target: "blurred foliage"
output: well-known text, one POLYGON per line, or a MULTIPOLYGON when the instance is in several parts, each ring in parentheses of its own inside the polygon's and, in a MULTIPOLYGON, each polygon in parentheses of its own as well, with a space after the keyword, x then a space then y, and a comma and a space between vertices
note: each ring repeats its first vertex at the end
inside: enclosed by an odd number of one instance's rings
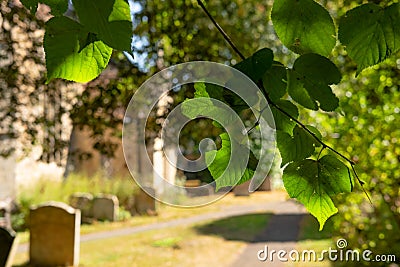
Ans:
MULTIPOLYGON (((399 145, 400 135, 400 130, 396 121, 400 118, 399 112, 400 94, 400 59, 392 58, 377 66, 367 69, 355 78, 353 73, 348 73, 336 91, 341 92, 340 101, 344 116, 328 114, 314 118, 324 131, 326 136, 339 151, 343 151, 357 163, 356 168, 371 197, 372 205, 368 200, 357 184, 354 193, 338 196, 339 207, 339 215, 335 217, 335 230, 337 235, 348 240, 348 248, 370 249, 375 254, 395 254, 400 259, 400 186, 400 149, 399 145)), ((358 262, 353 266, 387 266, 387 263, 376 263, 358 262)))

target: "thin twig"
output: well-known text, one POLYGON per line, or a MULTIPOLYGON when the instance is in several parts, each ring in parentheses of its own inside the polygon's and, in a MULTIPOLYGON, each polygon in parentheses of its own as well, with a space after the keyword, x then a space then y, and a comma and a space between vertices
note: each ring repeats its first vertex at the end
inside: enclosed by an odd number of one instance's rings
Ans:
POLYGON ((198 3, 203 10, 215 26, 223 36, 224 38, 232 48, 240 57, 243 61, 245 58, 244 56, 232 41, 231 39, 225 32, 222 28, 216 21, 207 9, 203 3, 202 0, 197 0, 198 3))
POLYGON ((266 106, 261 110, 259 115, 256 121, 252 127, 247 131, 247 134, 249 134, 254 128, 258 126, 261 118, 262 114, 269 106, 268 105, 266 106))
POLYGON ((361 187, 363 191, 367 197, 370 203, 372 204, 372 202, 369 195, 368 194, 364 187, 363 188, 364 183, 358 176, 358 175, 355 169, 354 165, 351 165, 352 170, 354 174, 354 175, 361 186, 361 187))

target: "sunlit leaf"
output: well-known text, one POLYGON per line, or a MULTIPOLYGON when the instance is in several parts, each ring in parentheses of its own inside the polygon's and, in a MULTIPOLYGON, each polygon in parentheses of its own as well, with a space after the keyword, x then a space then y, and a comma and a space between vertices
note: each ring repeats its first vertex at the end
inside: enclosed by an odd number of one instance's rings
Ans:
POLYGON ((61 78, 78 82, 87 82, 95 78, 104 70, 108 63, 112 53, 112 49, 85 30, 82 25, 66 17, 54 17, 47 22, 46 27, 46 33, 44 39, 44 47, 46 54, 47 82, 54 78, 61 78), (81 47, 82 43, 86 46, 81 47))
POLYGON ((275 0, 273 6, 271 16, 275 31, 283 44, 296 53, 301 54, 313 52, 325 56, 329 55, 336 43, 336 30, 332 19, 327 10, 313 0, 275 0))
POLYGON ((351 192, 352 188, 351 179, 348 168, 340 161, 333 156, 327 155, 317 161, 308 159, 292 163, 287 166, 284 171, 283 178, 284 185, 290 197, 295 198, 302 203, 313 216, 316 217, 320 225, 321 231, 327 219, 338 212, 332 200, 335 195, 346 192, 351 192))
POLYGON ((252 166, 257 165, 257 161, 253 155, 249 153, 250 160, 240 153, 233 155, 231 151, 236 151, 236 152, 245 150, 250 151, 244 146, 236 143, 232 143, 227 132, 220 135, 223 144, 219 150, 215 150, 207 151, 205 155, 207 166, 216 183, 216 190, 223 187, 232 186, 243 183, 252 178, 254 174, 254 170, 247 165, 252 166), (231 147, 235 145, 235 149, 231 147))

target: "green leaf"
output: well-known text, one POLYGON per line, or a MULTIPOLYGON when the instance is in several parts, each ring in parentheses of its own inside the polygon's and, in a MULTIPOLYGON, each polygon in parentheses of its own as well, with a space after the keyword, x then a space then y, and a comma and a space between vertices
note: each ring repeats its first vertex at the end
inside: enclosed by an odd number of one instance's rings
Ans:
POLYGON ((32 11, 36 12, 39 3, 45 4, 49 6, 51 9, 51 13, 56 16, 62 15, 63 13, 67 11, 68 7, 68 0, 21 0, 22 4, 28 9, 32 12, 32 11))
POLYGON ((311 97, 308 92, 304 87, 304 85, 301 81, 301 78, 292 70, 288 70, 288 82, 287 86, 288 86, 287 90, 292 99, 304 107, 313 110, 318 110, 318 105, 311 97))
POLYGON ((195 98, 202 97, 208 97, 220 100, 221 101, 223 101, 223 93, 224 89, 220 86, 214 84, 201 82, 196 82, 194 85, 195 92, 194 95, 195 98))
MULTIPOLYGON (((275 123, 275 126, 276 130, 282 131, 292 135, 293 130, 296 124, 295 121, 294 121, 289 118, 284 114, 273 106, 270 106, 274 119, 275 123)), ((279 100, 274 103, 278 105, 278 106, 289 114, 293 117, 297 119, 299 115, 299 113, 297 107, 289 101, 287 100, 279 100)), ((270 124, 271 128, 274 124, 270 124)))
POLYGON ((54 78, 61 78, 78 82, 87 82, 97 77, 107 65, 111 56, 113 50, 84 29, 82 25, 66 17, 61 17, 55 17, 49 20, 46 24, 46 31, 44 39, 44 47, 46 54, 47 82, 54 78), (86 44, 82 49, 81 44, 86 44))
POLYGON ((123 51, 131 51, 132 26, 130 14, 130 9, 128 3, 123 0, 74 0, 73 3, 81 24, 84 25, 87 31, 97 34, 99 39, 112 48, 123 51))
POLYGON ((271 16, 275 31, 284 45, 296 53, 301 54, 313 52, 325 56, 329 55, 336 43, 336 33, 335 26, 331 17, 326 9, 312 0, 275 0, 273 6, 271 16))
POLYGON ((349 55, 357 64, 357 74, 365 68, 381 62, 400 49, 400 3, 396 3, 384 8, 372 3, 359 6, 347 12, 345 16, 340 20, 339 29, 339 38, 342 44, 346 46, 346 49, 349 55))
MULTIPOLYGON (((223 187, 230 186, 234 186, 237 184, 243 183, 252 178, 254 174, 254 170, 247 166, 248 162, 248 158, 242 157, 247 153, 239 153, 236 155, 232 155, 232 151, 249 151, 248 148, 235 142, 236 141, 231 142, 228 134, 224 133, 220 135, 223 144, 219 150, 213 150, 205 152, 205 157, 208 168, 216 183, 216 191, 223 187), (235 149, 231 147, 235 145, 235 149)), ((250 152, 249 156, 250 158, 249 163, 253 168, 256 160, 254 156, 250 152)))
POLYGON ((337 209, 332 200, 335 195, 346 192, 351 192, 352 188, 350 173, 348 168, 339 160, 333 156, 327 155, 317 161, 308 159, 298 162, 293 162, 286 167, 283 174, 283 179, 284 185, 290 197, 295 198, 303 204, 306 208, 319 222, 320 226, 319 230, 322 230, 325 223, 328 218, 337 213, 337 209))
MULTIPOLYGON (((285 132, 277 131, 277 143, 282 159, 281 166, 293 161, 298 161, 306 158, 310 156, 314 153, 316 147, 319 143, 308 133, 302 128, 296 126, 293 131, 293 136, 285 132)), ((313 127, 313 131, 318 132, 317 136, 320 137, 318 130, 313 127)))
POLYGON ((272 101, 277 101, 285 95, 287 90, 287 70, 285 66, 281 65, 275 65, 267 71, 262 78, 264 88, 265 88, 269 96, 272 101))
POLYGON ((333 111, 338 107, 339 101, 333 92, 329 85, 339 83, 341 79, 341 74, 337 67, 328 59, 317 54, 305 54, 299 57, 295 62, 292 69, 289 72, 288 93, 298 103, 307 108, 314 110, 318 110, 318 102, 320 108, 325 111, 333 111))
POLYGON ((268 69, 272 66, 273 58, 273 54, 272 49, 264 48, 254 53, 251 57, 250 57, 240 62, 233 67, 237 69, 242 72, 249 77, 256 83, 260 80, 268 69))

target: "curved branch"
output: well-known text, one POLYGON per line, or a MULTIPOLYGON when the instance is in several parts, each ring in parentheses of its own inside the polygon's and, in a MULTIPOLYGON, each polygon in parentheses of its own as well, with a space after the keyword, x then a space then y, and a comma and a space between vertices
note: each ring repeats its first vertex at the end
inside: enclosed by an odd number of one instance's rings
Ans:
MULTIPOLYGON (((359 178, 354 166, 356 163, 335 149, 324 142, 314 133, 307 128, 306 125, 301 122, 296 118, 291 115, 271 100, 269 96, 262 83, 259 81, 257 85, 261 90, 266 98, 269 104, 274 107, 283 114, 295 122, 299 126, 302 128, 318 142, 323 146, 323 150, 325 147, 346 161, 350 164, 355 177, 359 183, 370 202, 372 203, 370 198, 363 186, 364 182, 359 178)), ((242 60, 246 59, 240 51, 221 27, 215 20, 209 12, 201 0, 197 0, 198 3, 203 10, 207 15, 212 22, 216 27, 224 38, 229 44, 234 51, 240 56, 242 60)))

